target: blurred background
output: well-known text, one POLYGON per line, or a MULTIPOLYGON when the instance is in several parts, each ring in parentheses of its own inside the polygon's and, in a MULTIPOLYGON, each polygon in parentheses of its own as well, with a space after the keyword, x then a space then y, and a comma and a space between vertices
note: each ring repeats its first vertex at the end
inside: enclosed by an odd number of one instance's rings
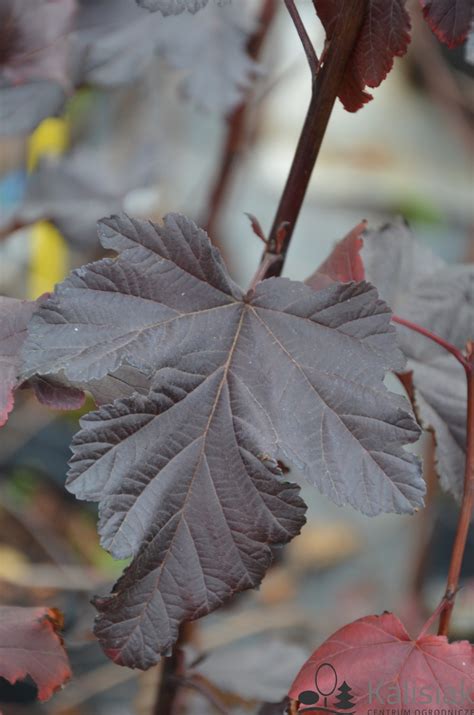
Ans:
MULTIPOLYGON (((288 171, 309 100, 310 78, 301 47, 282 0, 258 23, 263 3, 251 0, 209 6, 198 14, 167 18, 138 9, 133 0, 82 0, 70 25, 63 23, 52 43, 66 43, 74 81, 67 83, 28 77, 20 97, 13 97, 10 79, 0 81, 0 295, 32 299, 51 289, 73 268, 104 255, 96 235, 96 220, 119 211, 158 220, 168 211, 183 212, 207 228, 225 257, 232 276, 244 286, 250 282, 262 250, 244 212, 256 215, 265 231, 270 227, 288 171)), ((286 263, 285 276, 303 280, 327 256, 332 246, 364 217, 372 228, 399 214, 409 220, 417 237, 450 263, 474 260, 473 162, 474 74, 463 47, 451 51, 439 45, 422 21, 418 3, 413 3, 413 40, 408 52, 374 94, 375 99, 355 115, 336 105, 286 263)), ((252 648, 284 643, 269 672, 254 662, 244 677, 245 699, 226 696, 230 713, 257 713, 263 701, 280 700, 308 654, 343 622, 385 610, 395 610, 414 631, 441 598, 457 512, 449 498, 438 495, 433 475, 431 438, 426 437, 416 449, 426 456, 428 482, 432 485, 428 509, 414 517, 383 516, 370 520, 347 508, 339 508, 301 482, 309 510, 305 531, 281 555, 258 591, 241 595, 226 608, 200 621, 192 638, 196 654, 204 651, 252 653, 252 648)), ((91 595, 106 592, 125 564, 113 561, 98 545, 95 506, 75 501, 64 489, 70 442, 81 414, 53 412, 20 390, 13 413, 0 434, 0 583, 2 603, 21 605, 46 604, 60 608, 65 614, 65 640, 75 678, 46 705, 34 704, 35 688, 30 682, 13 687, 0 681, 0 704, 4 715, 43 714, 114 715, 149 714, 156 687, 156 668, 143 675, 107 661, 93 639, 91 595)), ((453 636, 474 638, 474 546, 473 541, 453 624, 453 636)), ((310 2, 301 2, 300 12, 320 52, 325 39, 310 2)), ((200 696, 190 692, 183 713, 215 712, 200 696)), ((38 14, 38 36, 47 20, 38 14)))

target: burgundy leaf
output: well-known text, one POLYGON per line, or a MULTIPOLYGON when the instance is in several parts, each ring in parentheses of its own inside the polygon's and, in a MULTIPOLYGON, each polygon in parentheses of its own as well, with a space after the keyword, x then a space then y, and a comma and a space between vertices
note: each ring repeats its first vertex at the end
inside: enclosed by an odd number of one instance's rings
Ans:
POLYGON ((314 290, 319 290, 334 282, 342 282, 342 283, 363 281, 365 277, 365 271, 363 262, 360 254, 363 244, 362 235, 367 227, 367 221, 362 221, 343 239, 337 243, 329 257, 323 263, 305 282, 308 285, 314 290))
POLYGON ((58 632, 63 628, 63 616, 58 610, 43 607, 29 608, 2 606, 0 610, 0 676, 6 679, 12 684, 29 676, 33 679, 38 688, 38 696, 41 701, 46 700, 71 677, 71 671, 62 640, 58 632))
POLYGON ((466 641, 449 643, 446 637, 423 634, 414 640, 409 636, 401 622, 391 612, 378 616, 368 616, 341 628, 317 649, 303 667, 293 683, 289 696, 293 699, 302 702, 298 711, 316 714, 319 710, 316 703, 326 697, 326 707, 342 707, 342 703, 356 715, 366 715, 370 708, 397 705, 407 708, 423 705, 437 707, 436 703, 442 703, 449 707, 472 705, 474 694, 474 647, 466 641), (305 699, 309 704, 311 694, 316 697, 313 709, 304 704, 305 699))
MULTIPOLYGON (((367 275, 398 315, 434 332, 462 350, 474 334, 474 265, 447 266, 426 247, 416 241, 406 224, 399 222, 365 234, 362 253, 367 275)), ((424 337, 401 326, 397 326, 401 347, 408 358, 407 369, 413 372, 414 395, 420 420, 425 427, 434 430, 436 441, 436 454, 441 485, 459 500, 462 496, 466 437, 466 383, 463 369, 451 355, 424 337)))
MULTIPOLYGON (((364 91, 366 86, 377 88, 392 69, 394 57, 404 55, 410 41, 411 22, 406 7, 406 0, 368 0, 366 12, 358 40, 348 61, 345 76, 340 90, 339 97, 347 111, 356 111, 372 99, 372 95, 364 91)), ((341 13, 347 12, 341 0, 314 0, 317 12, 322 22, 329 41, 336 30, 341 13)))
POLYGON ((145 669, 154 664, 161 654, 169 654, 178 634, 179 623, 204 616, 222 605, 235 593, 257 586, 273 560, 271 547, 286 543, 299 532, 304 522, 304 504, 298 495, 298 488, 283 481, 277 465, 260 452, 261 438, 246 409, 244 394, 231 395, 229 387, 220 388, 221 374, 217 374, 205 385, 193 392, 191 402, 181 395, 190 388, 184 379, 182 385, 168 385, 148 398, 130 398, 102 408, 82 422, 83 429, 73 442, 74 457, 69 478, 69 488, 79 497, 87 497, 98 468, 115 455, 125 459, 122 470, 111 469, 110 479, 117 485, 123 474, 125 480, 117 491, 109 482, 106 496, 100 508, 103 539, 113 553, 137 553, 134 559, 114 588, 113 595, 95 600, 99 615, 95 630, 107 655, 117 663, 145 669), (117 452, 111 442, 114 423, 120 435, 128 429, 129 437, 117 452), (98 461, 91 464, 92 434, 97 438, 98 461), (245 403, 240 410, 230 404, 234 398, 245 403), (140 450, 135 461, 131 450, 140 450), (93 471, 88 473, 87 461, 93 471))
POLYGON ((431 28, 440 41, 452 48, 464 42, 467 37, 474 19, 474 6, 471 0, 419 0, 423 9, 423 14, 431 28))
POLYGON ((103 545, 118 557, 135 556, 111 596, 96 600, 100 616, 95 629, 108 655, 119 663, 146 668, 172 647, 180 623, 210 613, 236 592, 258 585, 271 561, 271 546, 285 543, 298 533, 303 521, 304 506, 296 487, 283 481, 278 460, 295 464, 313 484, 339 504, 348 503, 370 515, 385 511, 409 512, 421 505, 424 487, 416 460, 400 446, 419 437, 406 400, 388 392, 382 383, 387 368, 402 368, 388 309, 368 283, 334 284, 317 293, 305 285, 280 278, 266 280, 247 295, 230 279, 219 253, 212 247, 206 234, 183 216, 169 215, 162 226, 121 216, 102 222, 101 243, 120 254, 74 271, 33 320, 25 350, 26 376, 63 374, 68 381, 100 382, 127 365, 150 378, 151 389, 148 395, 133 394, 84 417, 74 441, 68 487, 78 498, 100 501, 100 531, 103 545))
POLYGON ((27 325, 33 313, 38 307, 40 299, 36 301, 28 301, 0 296, 0 427, 7 421, 9 412, 12 410, 14 401, 13 395, 14 391, 19 385, 18 375, 20 371, 20 352, 26 336, 27 325))

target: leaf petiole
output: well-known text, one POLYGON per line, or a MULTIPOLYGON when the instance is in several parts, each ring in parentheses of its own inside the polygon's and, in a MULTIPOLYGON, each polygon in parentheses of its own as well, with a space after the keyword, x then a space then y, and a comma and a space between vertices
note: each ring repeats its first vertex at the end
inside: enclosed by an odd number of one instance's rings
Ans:
POLYGON ((464 492, 457 530, 453 547, 443 608, 441 612, 438 634, 447 636, 456 593, 459 589, 459 582, 461 570, 474 508, 474 343, 470 342, 468 346, 466 364, 466 372, 468 392, 467 403, 467 440, 464 487, 464 492))
POLYGON ((472 371, 472 365, 462 352, 454 345, 445 340, 438 335, 430 331, 415 323, 395 315, 392 316, 392 321, 422 335, 436 343, 452 354, 464 368, 467 372, 472 371))

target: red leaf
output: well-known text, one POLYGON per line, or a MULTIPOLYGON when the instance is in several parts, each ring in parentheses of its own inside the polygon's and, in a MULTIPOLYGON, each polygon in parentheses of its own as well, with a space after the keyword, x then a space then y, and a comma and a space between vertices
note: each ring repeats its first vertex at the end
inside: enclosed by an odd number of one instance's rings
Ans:
POLYGON ((290 697, 301 702, 300 712, 318 713, 316 703, 313 708, 303 704, 303 700, 310 704, 318 702, 321 708, 323 698, 327 693, 327 707, 340 706, 343 701, 354 715, 366 715, 372 709, 381 709, 385 705, 395 707, 423 706, 436 708, 472 705, 474 701, 474 647, 466 641, 450 643, 445 636, 422 635, 415 641, 410 638, 401 622, 391 612, 378 616, 371 616, 360 619, 340 629, 316 650, 303 667, 295 680, 289 693, 290 697))
MULTIPOLYGON (((366 86, 375 87, 380 85, 392 68, 395 56, 404 56, 410 41, 411 22, 405 6, 407 0, 369 0, 366 13, 358 40, 348 62, 346 72, 338 95, 346 110, 354 112, 372 99, 372 95, 364 91, 366 86)), ((318 15, 325 29, 329 41, 337 28, 339 16, 346 11, 344 3, 339 0, 314 0, 318 15)))
POLYGON ((420 0, 424 16, 432 30, 440 41, 453 48, 464 42, 470 30, 471 23, 474 21, 474 11, 472 0, 420 0))
POLYGON ((365 273, 364 266, 360 252, 363 246, 363 240, 361 236, 367 227, 367 222, 362 220, 345 238, 338 242, 329 256, 323 264, 304 282, 314 290, 319 290, 334 282, 339 282, 343 283, 352 282, 359 282, 365 280, 365 273))
POLYGON ((34 680, 38 688, 38 698, 42 701, 46 700, 71 677, 71 672, 68 659, 63 646, 63 642, 58 632, 63 626, 63 618, 60 611, 44 607, 28 608, 6 606, 0 608, 0 676, 6 679, 12 684, 29 676, 34 680))

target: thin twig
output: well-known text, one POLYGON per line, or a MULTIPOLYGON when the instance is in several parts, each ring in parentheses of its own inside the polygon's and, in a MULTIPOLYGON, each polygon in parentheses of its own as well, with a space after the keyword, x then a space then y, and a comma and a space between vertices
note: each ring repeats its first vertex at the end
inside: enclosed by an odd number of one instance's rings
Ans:
POLYGON ((230 715, 230 711, 228 709, 215 692, 211 688, 205 678, 204 678, 198 674, 194 674, 183 679, 182 683, 184 687, 192 688, 198 692, 210 702, 217 711, 223 715, 230 715))
POLYGON ((317 76, 319 69, 319 61, 316 52, 296 6, 294 0, 284 0, 285 4, 297 31, 307 58, 313 80, 317 76))
POLYGON ((183 663, 183 652, 180 646, 180 641, 178 640, 174 647, 172 655, 163 659, 155 705, 153 711, 153 715, 176 715, 178 694, 182 686, 182 682, 179 676, 181 674, 183 663))
POLYGON ((461 350, 438 335, 428 330, 417 324, 395 315, 392 317, 392 321, 418 333, 431 340, 439 345, 452 354, 465 369, 469 369, 469 363, 463 354, 461 350))
MULTIPOLYGON (((208 204, 202 224, 212 239, 216 242, 217 226, 222 209, 228 192, 235 167, 242 153, 244 143, 251 96, 250 91, 244 99, 227 119, 227 133, 225 142, 223 146, 218 170, 210 194, 208 204)), ((247 47, 247 54, 252 60, 257 60, 260 55, 263 45, 272 24, 277 8, 277 0, 263 0, 262 7, 256 30, 249 40, 247 47)))
POLYGON ((189 643, 194 626, 193 623, 184 622, 180 627, 178 637, 173 649, 172 656, 164 658, 159 678, 157 694, 152 715, 176 715, 179 706, 180 696, 182 692, 183 679, 185 676, 185 655, 182 648, 185 643, 189 643))
POLYGON ((459 582, 464 555, 474 507, 474 342, 468 346, 468 356, 465 367, 468 391, 467 400, 467 441, 464 487, 463 499, 451 558, 444 604, 441 613, 438 634, 448 636, 451 615, 454 607, 455 597, 459 589, 459 582))
MULTIPOLYGON (((269 235, 268 245, 265 254, 277 254, 277 259, 267 263, 269 269, 262 275, 259 270, 259 279, 281 275, 287 252, 325 134, 328 123, 341 85, 349 58, 357 39, 366 10, 367 0, 346 0, 344 11, 340 13, 338 25, 329 43, 324 62, 313 79, 311 100, 292 164, 269 235), (286 224, 287 228, 281 246, 277 246, 281 227, 286 224)), ((264 254, 262 262, 267 259, 264 254)))
POLYGON ((427 634, 433 625, 439 617, 446 605, 446 597, 445 595, 436 609, 425 623, 422 628, 418 635, 418 639, 420 639, 427 634))

